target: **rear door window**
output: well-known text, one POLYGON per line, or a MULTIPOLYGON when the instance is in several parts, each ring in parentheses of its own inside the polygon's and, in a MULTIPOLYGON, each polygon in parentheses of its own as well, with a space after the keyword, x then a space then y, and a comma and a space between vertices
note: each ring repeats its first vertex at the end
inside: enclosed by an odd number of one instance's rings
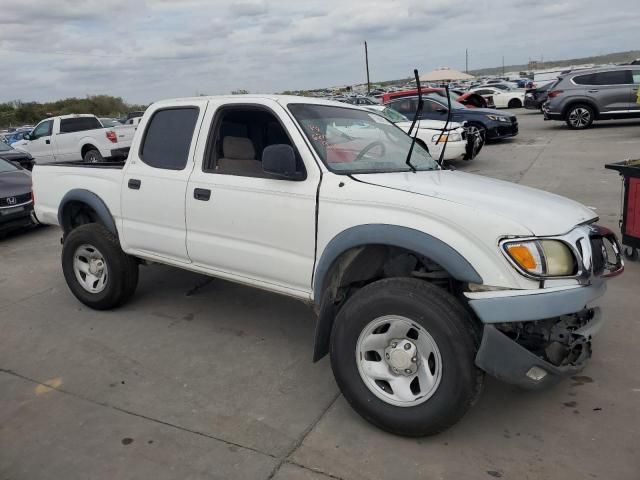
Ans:
POLYGON ((72 118, 62 119, 60 123, 60 133, 70 133, 103 128, 98 119, 94 117, 78 117, 76 118, 72 118))
POLYGON ((159 110, 154 113, 147 127, 140 150, 140 157, 143 162, 151 167, 172 170, 183 170, 187 164, 188 156, 199 113, 198 107, 182 107, 159 110))
POLYGON ((632 70, 632 76, 633 82, 635 85, 639 85, 640 83, 640 69, 636 69, 638 70, 632 70))
POLYGON ((616 85, 631 84, 632 80, 631 75, 629 70, 613 70, 615 71, 601 72, 576 76, 573 80, 575 84, 586 85, 598 85, 602 86, 611 85, 616 85))

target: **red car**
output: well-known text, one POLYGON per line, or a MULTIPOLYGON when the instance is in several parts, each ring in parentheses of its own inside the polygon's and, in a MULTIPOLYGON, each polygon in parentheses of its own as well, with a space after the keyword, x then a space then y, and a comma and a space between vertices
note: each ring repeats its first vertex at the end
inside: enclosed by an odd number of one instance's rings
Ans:
MULTIPOLYGON (((487 98, 487 99, 478 94, 470 92, 465 92, 451 91, 450 89, 451 98, 464 105, 468 108, 495 108, 493 100, 491 97, 487 98)), ((417 89, 413 89, 404 91, 385 93, 382 97, 382 104, 386 104, 392 100, 404 97, 415 96, 419 93, 417 89)), ((446 93, 444 88, 422 87, 421 89, 423 94, 436 94, 446 98, 446 93)))

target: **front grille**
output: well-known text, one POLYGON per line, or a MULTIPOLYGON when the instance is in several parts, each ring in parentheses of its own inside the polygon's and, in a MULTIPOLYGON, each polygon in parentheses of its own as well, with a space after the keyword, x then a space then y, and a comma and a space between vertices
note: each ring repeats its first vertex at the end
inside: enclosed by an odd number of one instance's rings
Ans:
POLYGON ((0 207, 11 207, 15 205, 19 205, 31 201, 31 193, 27 193, 25 194, 19 195, 0 198, 0 207), (10 197, 16 200, 9 203, 10 197))

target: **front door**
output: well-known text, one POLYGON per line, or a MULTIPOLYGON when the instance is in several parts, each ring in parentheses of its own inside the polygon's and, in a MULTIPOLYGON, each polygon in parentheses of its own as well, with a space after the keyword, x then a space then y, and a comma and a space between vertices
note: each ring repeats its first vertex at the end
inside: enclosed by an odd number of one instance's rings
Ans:
POLYGON ((203 168, 195 168, 188 185, 186 202, 187 222, 187 249, 193 264, 205 268, 232 279, 309 299, 315 249, 316 195, 321 174, 303 139, 282 106, 273 101, 252 99, 249 103, 240 102, 216 109, 212 103, 203 124, 213 125, 208 142, 200 142, 196 158, 203 158, 203 168), (299 171, 306 171, 306 179, 298 181, 276 178, 265 173, 262 169, 261 156, 265 146, 288 143, 296 151, 299 171))
POLYGON ((52 136, 53 120, 45 120, 36 126, 30 135, 30 140, 26 140, 20 143, 26 142, 27 151, 33 156, 36 164, 49 163, 55 161, 52 142, 51 144, 52 136))
POLYGON ((121 242, 128 253, 136 253, 144 257, 160 257, 183 263, 189 263, 186 247, 185 198, 188 180, 194 165, 194 155, 198 138, 199 125, 206 111, 207 101, 203 100, 185 101, 179 105, 157 110, 141 124, 144 133, 136 137, 130 152, 121 188, 122 220, 122 235, 121 242))

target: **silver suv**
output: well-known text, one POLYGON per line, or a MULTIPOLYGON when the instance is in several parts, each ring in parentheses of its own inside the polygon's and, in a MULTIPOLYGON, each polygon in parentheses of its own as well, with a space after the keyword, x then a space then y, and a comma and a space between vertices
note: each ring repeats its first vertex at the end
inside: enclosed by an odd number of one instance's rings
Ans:
POLYGON ((638 88, 640 84, 640 66, 628 65, 575 71, 561 76, 558 80, 550 89, 547 102, 543 105, 544 120, 564 120, 571 129, 584 129, 590 127, 595 120, 634 118, 640 118, 640 104, 636 103, 638 88))

